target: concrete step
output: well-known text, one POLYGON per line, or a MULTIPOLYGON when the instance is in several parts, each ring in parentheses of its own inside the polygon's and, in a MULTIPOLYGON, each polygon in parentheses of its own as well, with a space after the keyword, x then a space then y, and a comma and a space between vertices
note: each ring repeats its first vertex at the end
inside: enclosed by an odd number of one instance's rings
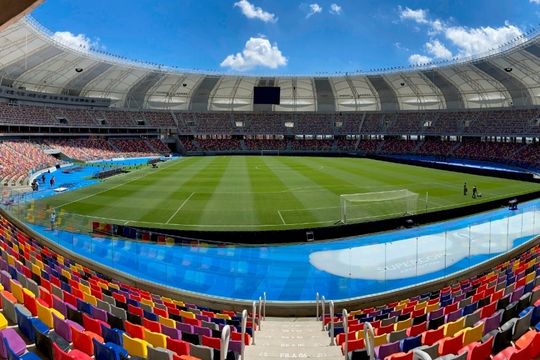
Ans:
POLYGON ((341 351, 339 347, 329 345, 330 339, 327 333, 321 330, 321 323, 314 318, 303 318, 299 319, 289 318, 267 318, 262 324, 261 331, 256 332, 255 337, 255 345, 246 347, 246 359, 251 360, 296 359, 303 359, 314 358, 324 360, 333 360, 342 359, 341 351))

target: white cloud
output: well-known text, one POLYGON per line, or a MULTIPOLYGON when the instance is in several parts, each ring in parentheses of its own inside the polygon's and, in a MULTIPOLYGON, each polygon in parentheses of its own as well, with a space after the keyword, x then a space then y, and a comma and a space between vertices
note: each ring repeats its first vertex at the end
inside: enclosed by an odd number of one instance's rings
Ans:
POLYGON ((445 37, 454 45, 459 49, 459 56, 470 56, 482 53, 488 51, 512 40, 522 35, 522 31, 517 27, 509 23, 505 23, 505 25, 497 28, 489 27, 470 28, 461 26, 449 27, 444 30, 445 37))
POLYGON ((270 22, 274 23, 277 21, 277 17, 272 13, 265 11, 261 7, 257 7, 246 0, 240 0, 234 4, 234 7, 240 8, 242 12, 247 18, 252 19, 258 19, 264 22, 270 22))
MULTIPOLYGON (((414 10, 407 7, 405 8, 399 7, 400 19, 405 20, 412 20, 418 24, 422 24, 428 26, 427 33, 430 39, 424 46, 427 53, 434 57, 432 58, 448 60, 455 56, 449 48, 450 47, 455 49, 455 55, 459 57, 467 57, 479 55, 517 38, 524 34, 518 27, 507 22, 503 26, 497 27, 492 27, 488 26, 475 28, 462 26, 456 26, 449 24, 451 20, 447 22, 443 20, 429 18, 427 10, 421 9, 414 10), (445 37, 446 44, 435 37, 445 37)), ((408 58, 411 63, 421 63, 428 58, 428 56, 416 54, 408 58)), ((533 2, 540 4, 540 0, 529 0, 533 2)))
POLYGON ((418 9, 414 10, 407 7, 403 8, 400 5, 399 9, 400 15, 400 19, 405 20, 413 20, 418 23, 423 24, 424 24, 428 23, 427 16, 427 10, 422 9, 418 9))
POLYGON ((425 45, 427 52, 434 56, 435 58, 448 60, 452 58, 452 52, 444 45, 438 40, 432 40, 425 44, 425 45))
POLYGON ((318 13, 321 13, 323 9, 319 4, 315 3, 309 5, 309 11, 306 17, 307 18, 308 18, 318 13))
POLYGON ((330 7, 330 13, 336 15, 340 15, 342 12, 342 7, 339 5, 335 3, 332 3, 330 7))
POLYGON ((540 0, 530 0, 530 2, 536 4, 540 4, 540 0))
POLYGON ((409 57, 409 63, 414 65, 425 64, 431 62, 433 59, 427 56, 422 55, 418 54, 414 54, 409 57))
POLYGON ((100 48, 103 49, 103 46, 100 45, 99 40, 92 40, 84 34, 80 34, 76 35, 68 31, 58 31, 53 34, 52 38, 57 41, 63 44, 78 50, 87 51, 91 49, 96 49, 100 48))
POLYGON ((251 37, 246 43, 244 48, 241 52, 227 56, 220 65, 222 67, 227 67, 239 71, 244 71, 252 69, 258 66, 274 69, 287 65, 287 59, 279 49, 276 43, 272 44, 270 42, 267 38, 261 37, 251 37))

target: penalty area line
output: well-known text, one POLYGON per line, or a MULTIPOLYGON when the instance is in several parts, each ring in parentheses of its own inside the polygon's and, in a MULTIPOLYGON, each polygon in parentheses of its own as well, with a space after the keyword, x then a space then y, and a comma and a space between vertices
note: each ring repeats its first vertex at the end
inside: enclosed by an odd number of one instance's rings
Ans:
POLYGON ((169 224, 172 219, 178 214, 185 205, 195 194, 195 192, 193 192, 189 195, 188 199, 187 197, 178 208, 174 214, 167 220, 166 224, 169 224))
POLYGON ((281 220, 284 225, 288 225, 287 224, 284 219, 282 215, 280 210, 277 210, 277 212, 281 220))

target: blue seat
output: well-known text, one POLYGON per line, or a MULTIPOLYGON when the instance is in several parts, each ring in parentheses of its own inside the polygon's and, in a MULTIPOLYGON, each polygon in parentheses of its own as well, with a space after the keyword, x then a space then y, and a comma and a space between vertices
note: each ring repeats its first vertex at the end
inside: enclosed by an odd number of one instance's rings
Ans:
POLYGON ((463 316, 465 316, 471 314, 475 311, 477 310, 478 304, 477 302, 470 304, 465 306, 463 309, 463 316))
POLYGON ((94 354, 95 360, 122 360, 128 358, 128 354, 126 350, 119 346, 114 344, 110 343, 105 344, 101 343, 95 339, 92 339, 94 347, 94 354))
POLYGON ((120 346, 123 346, 123 331, 115 328, 111 328, 107 327, 102 324, 101 323, 102 336, 106 344, 107 343, 112 343, 116 344, 120 346))
POLYGON ((400 345, 401 351, 405 353, 422 345, 422 337, 423 336, 419 335, 418 336, 410 337, 405 338, 400 341, 400 345))
POLYGON ((77 299, 77 309, 81 312, 90 315, 92 314, 92 309, 90 304, 80 299, 77 299))
POLYGON ((34 326, 44 333, 48 333, 49 329, 46 325, 37 318, 33 318, 29 312, 19 304, 15 305, 15 309, 17 316, 17 323, 18 327, 23 335, 31 342, 35 342, 36 336, 34 326))
POLYGON ((143 309, 143 314, 144 318, 145 318, 152 321, 159 321, 159 317, 158 315, 148 311, 144 310, 143 309))

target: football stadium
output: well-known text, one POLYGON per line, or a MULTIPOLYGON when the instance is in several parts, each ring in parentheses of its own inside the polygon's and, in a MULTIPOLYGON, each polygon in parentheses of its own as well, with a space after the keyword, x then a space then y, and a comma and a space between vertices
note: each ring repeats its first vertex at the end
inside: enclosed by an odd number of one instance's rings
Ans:
MULTIPOLYGON (((391 3, 391 11, 399 20, 388 20, 382 0, 366 22, 341 31, 329 22, 345 21, 355 9, 350 1, 287 5, 267 1, 135 2, 72 4, 57 0, 0 0, 0 359, 88 359, 213 360, 306 358, 360 360, 517 360, 540 359, 540 33, 535 27, 503 21, 500 27, 467 22, 440 4, 430 10, 391 3), (352 38, 374 51, 385 45, 358 35, 358 28, 386 22, 379 35, 388 41, 386 30, 409 24, 412 34, 392 34, 393 52, 410 58, 407 66, 387 66, 383 54, 373 61, 363 48, 327 55, 352 38), (277 36, 287 57, 265 35, 252 36, 243 51, 225 57, 218 70, 199 70, 227 47, 224 34, 237 32, 277 36), (79 26, 109 31, 103 40, 56 30, 79 26), (369 70, 352 70, 344 63, 358 52, 375 66, 369 70), (107 18, 122 19, 124 10, 136 28, 107 27, 107 18), (419 55, 401 37, 421 37, 428 37, 419 55), (310 33, 329 41, 312 57, 310 33), (174 50, 163 47, 171 39, 185 44, 174 50), (166 27, 169 38, 158 38, 156 26, 166 27), (173 23, 169 7, 184 11, 173 23), (327 67, 326 73, 313 70, 315 61, 327 67), (295 30, 285 30, 296 10, 295 30), (295 53, 289 42, 306 43, 295 53), (192 62, 190 71, 174 65, 192 62)), ((523 24, 534 20, 536 1, 523 1, 532 11, 517 16, 523 24)), ((502 1, 500 10, 479 9, 513 18, 515 11, 502 1)))

